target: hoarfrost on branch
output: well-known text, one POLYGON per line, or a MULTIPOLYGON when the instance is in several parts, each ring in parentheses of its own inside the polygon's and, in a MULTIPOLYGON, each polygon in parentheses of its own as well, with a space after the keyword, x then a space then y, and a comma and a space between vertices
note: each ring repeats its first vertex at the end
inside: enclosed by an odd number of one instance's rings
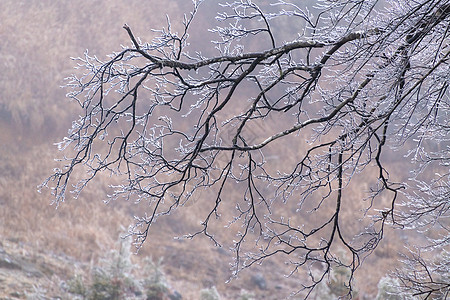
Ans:
MULTIPOLYGON (((192 13, 184 16, 181 31, 175 33, 170 22, 151 43, 141 41, 127 24, 123 26, 131 42, 104 61, 86 52, 84 57, 77 59, 79 68, 86 70, 83 76, 69 78, 69 97, 79 102, 83 112, 59 147, 66 150, 65 165, 43 183, 52 186, 56 204, 62 202, 68 189, 77 195, 100 173, 108 172, 124 179, 109 197, 115 199, 123 197, 146 205, 147 211, 137 217, 130 231, 139 245, 145 242, 152 223, 188 203, 204 190, 215 191, 203 205, 209 205, 200 228, 186 237, 205 235, 217 245, 223 244, 216 237, 214 223, 222 215, 222 208, 236 208, 228 226, 241 225, 232 246, 235 253, 234 272, 274 256, 288 255, 292 273, 308 270, 309 278, 301 287, 307 296, 335 265, 346 266, 351 272, 349 287, 362 259, 376 248, 387 225, 403 228, 437 229, 443 235, 432 242, 436 248, 448 246, 449 236, 450 155, 449 132, 449 34, 450 2, 433 0, 407 1, 400 0, 318 1, 308 8, 283 1, 259 7, 257 1, 241 0, 223 4, 217 16, 217 26, 203 33, 215 37, 209 50, 190 43, 191 28, 202 11, 201 1, 194 1, 192 13), (414 168, 408 181, 396 182, 390 178, 390 158, 396 150, 409 149, 403 158, 406 172, 411 164, 414 168), (344 227, 343 212, 362 200, 366 200, 359 229, 344 227), (72 184, 74 171, 82 166, 87 169, 87 177, 72 184), (345 249, 349 255, 347 261, 337 256, 338 249, 345 249), (352 194, 355 189, 354 182, 370 184, 359 188, 360 196, 352 194), (282 206, 295 203, 298 210, 291 213, 282 206), (320 214, 320 220, 310 221, 313 214, 320 214), (379 203, 388 203, 381 210, 379 203)), ((449 281, 438 289, 448 292, 449 281)))

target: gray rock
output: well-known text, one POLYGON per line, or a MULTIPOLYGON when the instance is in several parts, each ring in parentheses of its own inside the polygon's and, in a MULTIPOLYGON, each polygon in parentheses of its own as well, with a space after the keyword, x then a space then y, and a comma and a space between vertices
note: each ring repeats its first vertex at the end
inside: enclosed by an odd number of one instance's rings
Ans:
POLYGON ((177 291, 174 291, 173 294, 170 294, 169 297, 170 300, 180 300, 182 299, 182 295, 177 291))
POLYGON ((263 290, 267 289, 267 283, 263 275, 259 273, 251 275, 251 279, 252 283, 256 285, 259 289, 263 290))

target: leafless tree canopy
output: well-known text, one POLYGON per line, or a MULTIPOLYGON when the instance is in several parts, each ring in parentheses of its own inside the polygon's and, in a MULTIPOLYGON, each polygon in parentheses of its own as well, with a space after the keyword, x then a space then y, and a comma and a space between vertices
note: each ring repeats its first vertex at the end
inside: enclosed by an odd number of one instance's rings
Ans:
MULTIPOLYGON (((450 1, 444 0, 371 0, 313 1, 313 6, 303 7, 282 0, 258 6, 259 1, 241 0, 222 5, 214 26, 208 30, 191 32, 204 4, 194 0, 192 13, 184 16, 182 30, 172 30, 172 24, 157 32, 158 37, 149 42, 140 40, 128 25, 123 26, 131 42, 104 61, 87 53, 76 61, 85 75, 71 77, 67 85, 70 98, 78 101, 83 111, 59 146, 66 154, 64 167, 58 170, 43 184, 52 186, 56 204, 62 202, 69 188, 77 195, 101 172, 123 176, 124 183, 115 187, 110 199, 124 198, 147 204, 148 210, 136 219, 135 225, 130 230, 140 244, 145 241, 152 223, 188 203, 205 188, 216 192, 199 230, 187 236, 205 235, 218 245, 223 243, 215 238, 213 222, 221 216, 221 207, 236 207, 229 223, 241 226, 233 246, 235 253, 234 272, 274 256, 289 255, 292 272, 312 270, 302 287, 308 294, 329 272, 334 265, 347 266, 351 272, 349 284, 363 257, 373 251, 382 238, 384 226, 438 228, 443 234, 429 246, 443 248, 449 244, 449 209, 450 183, 449 106, 450 52, 449 41, 450 1), (391 155, 395 149, 409 149, 403 159, 415 168, 408 181, 396 182, 390 178, 391 155), (364 200, 365 209, 361 214, 361 227, 349 233, 344 230, 342 212, 344 207, 364 200), (215 36, 208 50, 189 43, 194 35, 215 36), (349 188, 354 181, 369 184, 360 190, 362 197, 352 195, 349 188), (308 224, 300 217, 303 213, 320 214, 320 222, 308 224), (288 215, 279 209, 286 203, 296 203, 298 210, 288 215), (87 168, 87 177, 74 183, 74 171, 87 168), (351 255, 349 260, 340 259, 335 252, 339 247, 351 255), (389 204, 380 209, 381 200, 389 204)), ((448 281, 438 289, 448 293, 448 281)))

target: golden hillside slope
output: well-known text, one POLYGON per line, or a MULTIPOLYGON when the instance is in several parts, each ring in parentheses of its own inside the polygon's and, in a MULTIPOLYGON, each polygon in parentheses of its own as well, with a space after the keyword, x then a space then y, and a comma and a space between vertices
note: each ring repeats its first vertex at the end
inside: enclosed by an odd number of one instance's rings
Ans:
MULTIPOLYGON (((175 19, 190 8, 190 1, 161 1, 146 5, 139 1, 53 1, 49 0, 19 1, 6 0, 2 2, 0 34, 0 63, 2 70, 0 77, 0 284, 0 299, 19 298, 40 294, 50 297, 72 298, 65 285, 78 273, 88 279, 90 270, 112 249, 117 247, 116 239, 132 221, 133 211, 140 209, 128 203, 103 203, 111 178, 103 176, 85 191, 78 200, 70 199, 55 209, 47 190, 37 194, 37 187, 56 165, 52 159, 60 155, 52 144, 62 138, 79 112, 74 104, 65 99, 65 91, 59 87, 72 71, 73 63, 68 57, 82 55, 86 48, 100 57, 118 49, 121 44, 129 44, 128 37, 122 26, 126 22, 143 40, 152 38, 150 29, 164 26, 166 13, 170 14, 176 27, 175 19)), ((197 203, 181 210, 169 218, 158 221, 144 247, 132 260, 141 267, 146 257, 163 258, 162 267, 171 286, 186 299, 198 299, 201 289, 215 286, 224 299, 236 299, 244 289, 252 291, 258 299, 280 299, 296 289, 303 274, 287 279, 282 276, 289 271, 283 268, 283 261, 271 261, 242 273, 239 279, 225 283, 230 275, 229 266, 233 254, 222 248, 215 248, 209 240, 201 237, 193 241, 172 239, 197 228, 205 208, 201 198, 197 203), (262 286, 258 278, 266 281, 266 288, 262 286)), ((366 261, 365 271, 360 275, 358 289, 363 293, 375 295, 377 281, 395 264, 396 252, 402 245, 386 241, 375 254, 366 261)), ((236 233, 232 230, 222 232, 221 239, 231 241, 236 233)), ((206 26, 210 19, 206 16, 198 19, 199 27, 206 26)), ((351 206, 346 213, 351 217, 352 211, 361 207, 351 206)), ((347 225, 350 230, 359 220, 355 220, 347 225)), ((287 206, 281 209, 288 211, 296 208, 287 206)), ((210 195, 210 191, 203 194, 206 200, 210 195)))

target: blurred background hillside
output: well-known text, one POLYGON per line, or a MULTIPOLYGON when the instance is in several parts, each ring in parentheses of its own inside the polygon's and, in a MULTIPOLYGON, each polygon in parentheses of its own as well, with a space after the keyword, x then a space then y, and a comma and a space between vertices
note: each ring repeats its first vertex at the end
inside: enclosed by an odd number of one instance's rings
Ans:
MULTIPOLYGON (((0 299, 31 298, 35 297, 68 299, 74 296, 74 277, 88 281, 95 266, 100 265, 111 250, 120 248, 118 238, 132 222, 133 210, 128 203, 104 203, 105 192, 112 179, 106 176, 97 181, 76 200, 70 198, 56 209, 48 192, 37 193, 37 188, 56 165, 53 159, 61 156, 53 144, 61 139, 80 112, 78 107, 65 98, 64 78, 73 73, 74 62, 69 57, 82 56, 85 50, 103 60, 108 54, 130 44, 128 37, 122 26, 126 22, 142 40, 150 40, 154 35, 150 28, 159 29, 166 25, 166 14, 170 15, 174 27, 180 26, 182 14, 191 10, 191 2, 178 0, 162 1, 102 1, 2 0, 0 14, 0 144, 0 299)), ((207 288, 212 294, 214 286, 223 299, 237 299, 246 290, 258 299, 281 299, 298 287, 299 277, 284 279, 283 261, 271 261, 245 272, 238 279, 225 283, 230 276, 229 265, 233 256, 226 249, 216 248, 208 240, 201 237, 195 240, 173 240, 173 236, 182 235, 199 224, 200 201, 184 211, 156 224, 150 237, 139 254, 130 256, 136 270, 128 272, 143 273, 146 259, 151 258, 151 265, 164 273, 165 283, 173 297, 180 295, 185 299, 198 299, 207 288)), ((362 298, 371 299, 377 292, 377 283, 396 263, 398 251, 403 245, 386 239, 376 252, 365 262, 364 271, 359 273, 356 284, 362 298)), ((197 43, 200 50, 210 47, 207 29, 214 20, 215 1, 207 1, 200 11, 193 28, 191 43, 197 43)), ((232 240, 234 234, 224 231, 222 238, 232 240)), ((349 216, 356 207, 348 207, 349 216)), ((359 220, 348 223, 349 228, 359 220)))

